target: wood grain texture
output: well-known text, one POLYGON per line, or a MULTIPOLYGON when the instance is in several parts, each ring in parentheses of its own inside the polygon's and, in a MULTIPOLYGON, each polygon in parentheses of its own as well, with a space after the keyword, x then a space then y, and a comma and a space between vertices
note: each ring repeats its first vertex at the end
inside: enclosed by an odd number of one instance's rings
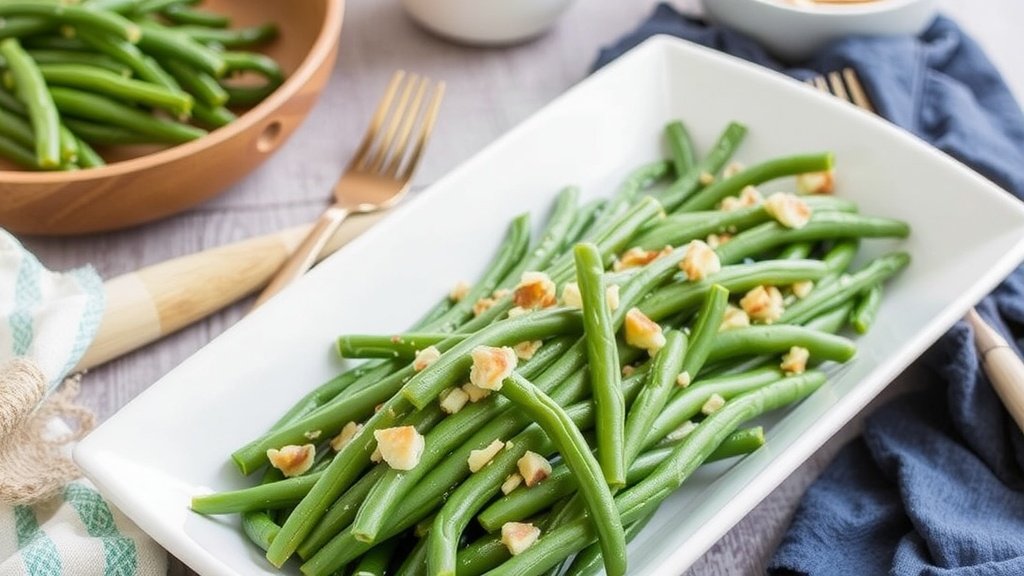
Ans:
MULTIPOLYGON (((414 70, 448 82, 449 90, 436 134, 416 180, 418 188, 432 182, 586 75, 599 47, 632 28, 653 9, 655 1, 586 0, 574 3, 553 32, 531 43, 502 49, 475 49, 446 43, 419 30, 402 12, 396 0, 350 0, 336 73, 310 118, 274 158, 222 196, 187 213, 140 229, 73 239, 26 239, 26 243, 51 268, 64 269, 92 262, 104 277, 110 278, 162 260, 309 222, 327 205, 330 187, 355 147, 382 89, 395 68, 414 70)), ((723 538, 688 573, 694 575, 762 574, 805 488, 820 473, 841 446, 861 428, 863 414, 832 439, 723 538)), ((244 303, 90 373, 83 383, 83 401, 105 418, 238 319, 246 310, 244 303)), ((1024 70, 1016 65, 1020 43, 1015 24, 1024 18, 1024 4, 1011 0, 971 3, 943 0, 943 7, 982 43, 1018 95, 1024 95, 1024 70)), ((904 375, 885 394, 885 399, 927 379, 927 374, 904 375)), ((188 569, 172 561, 171 575, 192 574, 188 569)), ((696 0, 674 3, 682 9, 696 10, 696 0)))

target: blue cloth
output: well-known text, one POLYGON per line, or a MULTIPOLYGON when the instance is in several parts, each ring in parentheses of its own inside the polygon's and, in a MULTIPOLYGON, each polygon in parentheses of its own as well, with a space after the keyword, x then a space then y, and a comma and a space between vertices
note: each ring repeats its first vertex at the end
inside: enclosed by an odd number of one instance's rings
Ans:
MULTIPOLYGON (((843 449, 828 469, 808 490, 769 569, 774 574, 843 575, 1024 575, 1024 438, 1005 411, 979 366, 970 328, 961 321, 922 358, 935 377, 927 390, 897 399, 868 418, 864 435, 843 449)), ((921 37, 857 37, 840 40, 800 67, 789 67, 771 58, 758 44, 738 34, 683 16, 664 3, 640 28, 600 53, 596 69, 653 34, 669 34, 724 51, 801 79, 847 66, 855 68, 879 113, 975 169, 1019 198, 1024 198, 1024 116, 1001 77, 977 44, 948 19, 940 16, 921 37)), ((1006 334, 1019 336, 1024 326, 1024 269, 1019 269, 977 306, 983 317, 1006 334)))

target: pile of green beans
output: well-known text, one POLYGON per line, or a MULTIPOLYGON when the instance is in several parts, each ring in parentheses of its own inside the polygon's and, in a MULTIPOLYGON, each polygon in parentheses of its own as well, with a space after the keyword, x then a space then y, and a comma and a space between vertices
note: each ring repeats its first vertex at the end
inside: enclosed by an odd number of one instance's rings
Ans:
MULTIPOLYGON (((751 419, 805 398, 826 383, 828 363, 845 363, 856 355, 854 342, 836 333, 847 327, 864 334, 881 314, 883 284, 910 263, 906 252, 883 254, 858 270, 850 270, 863 239, 907 237, 910 228, 903 222, 858 214, 855 203, 832 197, 802 197, 811 214, 801 226, 775 219, 774 208, 758 203, 729 211, 715 208, 726 198, 775 179, 833 168, 830 152, 773 159, 738 171, 725 169, 747 130, 731 123, 702 159, 681 121, 665 127, 668 157, 634 169, 610 198, 580 204, 578 190, 569 186, 558 195, 545 227, 531 244, 529 215, 516 216, 490 265, 474 285, 443 299, 406 333, 345 334, 335 343, 340 357, 368 360, 311 391, 265 433, 231 455, 243 475, 264 471, 259 484, 241 490, 194 496, 191 509, 203 515, 242 513, 243 530, 277 568, 298 556, 303 574, 538 575, 552 573, 622 575, 628 570, 626 543, 641 532, 662 501, 705 462, 750 454, 766 442, 763 429, 743 427, 751 419), (513 347, 521 359, 495 390, 454 407, 444 401, 463 392, 474 362, 471 353, 479 347, 513 347), (410 425, 424 441, 413 468, 399 471, 374 456, 376 431, 410 425), (313 443, 318 457, 308 471, 287 479, 268 463, 268 450, 313 443), (738 307, 756 309, 744 301, 753 290, 778 291, 776 316, 733 326, 738 307), (710 249, 720 263, 695 276, 685 265, 695 241, 721 235, 710 249), (551 462, 547 477, 523 482, 520 459, 551 462), (520 550, 503 534, 505 527, 540 532, 537 539, 520 550), (472 471, 468 460, 494 445, 489 461, 472 471), (332 446, 332 438, 357 425, 344 445, 332 446), (626 252, 645 256, 630 268, 626 252), (530 299, 540 285, 548 298, 530 299), (637 329, 663 338, 638 338, 637 329)), ((168 18, 196 21, 184 8, 168 18)))
POLYGON ((96 149, 122 145, 174 145, 194 140, 235 120, 237 111, 257 105, 284 82, 284 72, 272 58, 246 50, 266 44, 278 36, 275 24, 231 29, 230 18, 194 7, 200 0, 6 0, 0 3, 0 157, 28 170, 77 170, 106 164, 96 149))

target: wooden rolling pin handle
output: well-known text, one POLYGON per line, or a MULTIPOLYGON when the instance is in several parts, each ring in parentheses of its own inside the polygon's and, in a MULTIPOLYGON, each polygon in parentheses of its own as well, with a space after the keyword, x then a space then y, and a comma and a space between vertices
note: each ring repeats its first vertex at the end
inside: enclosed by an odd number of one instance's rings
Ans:
POLYGON ((985 370, 994 389, 1022 432, 1024 432, 1024 363, 1015 351, 999 333, 985 322, 975 310, 971 309, 965 317, 975 330, 975 342, 985 370))

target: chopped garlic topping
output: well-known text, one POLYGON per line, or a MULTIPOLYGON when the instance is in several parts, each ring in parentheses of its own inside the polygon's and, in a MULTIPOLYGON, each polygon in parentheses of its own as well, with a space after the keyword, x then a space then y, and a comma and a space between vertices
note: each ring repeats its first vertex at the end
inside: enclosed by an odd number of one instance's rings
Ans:
POLYGON ((706 171, 701 173, 699 176, 699 180, 700 184, 707 186, 713 183, 715 179, 714 175, 706 171))
POLYGON ((467 381, 461 388, 467 395, 471 403, 475 403, 485 398, 491 394, 491 391, 479 387, 467 381))
POLYGON ((562 295, 562 299, 563 303, 566 307, 580 309, 582 308, 582 297, 578 282, 568 282, 563 286, 562 295))
POLYGON ((660 326, 645 315, 639 309, 634 307, 627 312, 625 319, 625 336, 627 344, 647 350, 649 354, 653 355, 665 345, 666 339, 660 326))
POLYGON ((504 495, 507 495, 520 486, 523 482, 522 476, 517 473, 513 473, 507 477, 501 486, 501 490, 504 495))
POLYGON ((798 175, 796 180, 797 188, 801 193, 808 194, 828 194, 834 191, 835 180, 833 170, 822 172, 806 173, 798 175))
POLYGON ((687 421, 671 432, 665 438, 670 441, 676 441, 681 440, 690 434, 697 426, 693 421, 687 421))
POLYGON ((534 486, 550 476, 552 469, 548 460, 539 454, 528 450, 517 462, 517 467, 527 486, 530 487, 534 486))
POLYGON ((496 299, 484 297, 476 301, 472 307, 472 311, 475 317, 477 317, 483 314, 497 303, 496 299))
POLYGON ((556 304, 556 285, 547 274, 541 272, 529 271, 523 273, 520 283, 515 287, 514 298, 515 305, 529 309, 546 308, 556 304))
POLYGON ((798 229, 803 227, 809 222, 812 212, 808 205, 796 195, 787 193, 774 193, 764 202, 764 208, 774 219, 787 228, 798 229))
POLYGON ((316 449, 313 444, 306 444, 304 445, 286 445, 279 450, 271 448, 267 450, 266 454, 271 465, 282 472, 285 477, 292 477, 301 475, 311 468, 315 459, 316 449))
POLYGON ((740 305, 752 320, 768 324, 778 320, 784 312, 783 298, 780 291, 776 287, 763 285, 750 290, 740 301, 740 305))
POLYGON ((419 462, 425 447, 425 438, 412 426, 400 426, 375 431, 374 436, 378 443, 378 448, 384 461, 393 469, 400 470, 412 470, 419 462))
POLYGON ((449 298, 454 302, 458 302, 464 299, 467 295, 471 288, 471 286, 468 282, 462 281, 458 281, 449 293, 449 298))
POLYGON ((737 328, 750 327, 750 318, 745 311, 730 304, 731 305, 727 305, 719 331, 724 331, 737 328))
POLYGON ((797 298, 802 299, 806 298, 810 294, 814 287, 814 282, 809 280, 792 283, 791 288, 792 292, 797 298))
POLYGON ((447 392, 442 394, 440 402, 440 407, 442 411, 448 414, 454 414, 460 411, 470 399, 469 394, 464 390, 460 388, 450 388, 447 392))
POLYGON ((518 362, 516 354, 512 348, 506 347, 499 348, 486 346, 477 346, 471 351, 472 365, 470 372, 470 382, 478 387, 489 390, 500 390, 503 380, 511 375, 518 362))
POLYGON ((495 439, 485 448, 477 450, 471 450, 470 454, 467 461, 470 470, 473 474, 481 469, 494 458, 494 456, 505 446, 502 441, 495 439))
POLYGON ((679 266, 689 280, 694 281, 702 280, 709 275, 719 272, 721 269, 721 262, 716 252, 706 243, 700 240, 693 240, 688 244, 686 253, 680 263, 679 266))
POLYGON ((340 451, 351 441, 354 436, 362 430, 362 425, 353 421, 351 421, 344 425, 338 435, 333 438, 330 442, 331 448, 336 451, 340 451))
POLYGON ((526 550, 537 541, 541 533, 540 529, 530 523, 508 522, 501 527, 501 541, 513 556, 520 554, 526 550))
POLYGON ((415 352, 415 358, 412 365, 415 371, 421 371, 428 367, 439 359, 440 359, 441 355, 440 351, 434 346, 429 346, 426 348, 415 352))
POLYGON ((687 387, 691 384, 692 380, 691 376, 688 371, 684 371, 678 375, 676 381, 677 385, 683 388, 687 387))
POLYGON ((515 345, 513 349, 517 357, 522 360, 527 360, 531 359, 544 343, 540 340, 535 340, 533 341, 525 341, 515 345))
POLYGON ((721 409, 726 403, 725 399, 720 394, 712 394, 701 408, 701 412, 706 415, 710 415, 721 409))
POLYGON ((809 359, 809 350, 803 347, 793 346, 788 353, 783 356, 780 368, 788 375, 802 374, 806 369, 807 363, 809 359))
POLYGON ((606 287, 606 299, 609 310, 614 312, 619 308, 620 302, 620 286, 613 284, 606 287))

